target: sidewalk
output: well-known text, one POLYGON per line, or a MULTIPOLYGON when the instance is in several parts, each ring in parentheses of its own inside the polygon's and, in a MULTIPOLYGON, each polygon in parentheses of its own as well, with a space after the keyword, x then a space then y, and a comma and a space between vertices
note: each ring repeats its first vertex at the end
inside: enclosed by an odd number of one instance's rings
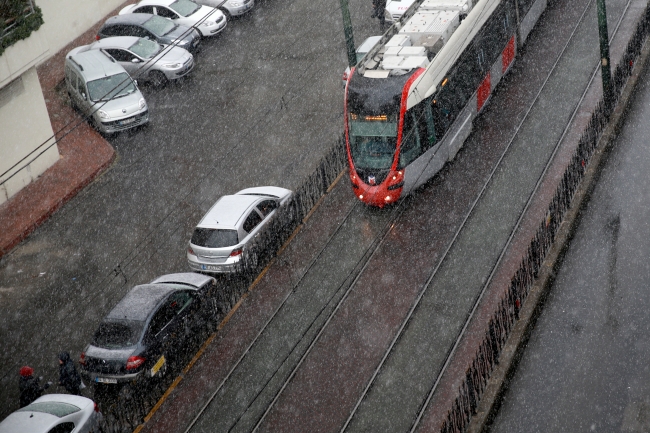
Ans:
MULTIPOLYGON (((116 157, 115 151, 110 144, 74 111, 70 105, 63 85, 64 73, 63 67, 65 55, 75 47, 91 43, 103 21, 102 20, 42 64, 36 68, 52 126, 55 133, 60 154, 60 160, 51 167, 37 179, 0 206, 0 258, 9 252, 80 191, 110 166, 116 157)), ((121 6, 108 15, 114 15, 125 5, 121 6)))

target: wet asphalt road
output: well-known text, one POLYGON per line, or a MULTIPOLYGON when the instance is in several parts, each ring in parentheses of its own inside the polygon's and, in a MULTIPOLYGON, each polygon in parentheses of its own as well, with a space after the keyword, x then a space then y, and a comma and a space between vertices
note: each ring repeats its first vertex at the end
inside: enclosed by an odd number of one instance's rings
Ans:
MULTIPOLYGON (((123 133, 109 139, 120 155, 114 166, 64 207, 0 262, 0 420, 18 407, 17 372, 21 365, 29 364, 48 379, 57 378, 56 357, 59 350, 68 350, 76 360, 98 323, 129 288, 163 274, 188 270, 185 261, 185 246, 193 225, 220 195, 251 186, 271 184, 294 189, 313 170, 324 151, 334 144, 342 129, 342 72, 347 64, 340 9, 337 1, 313 2, 287 2, 279 0, 259 0, 251 13, 231 22, 221 35, 204 41, 194 72, 187 79, 162 89, 142 87, 150 107, 151 123, 145 129, 123 133)), ((369 19, 370 5, 363 1, 353 1, 350 5, 357 44, 378 31, 378 22, 369 19)))
POLYGON ((491 430, 498 433, 513 432, 583 431, 604 432, 647 432, 650 428, 650 318, 647 313, 650 308, 650 223, 650 179, 647 174, 650 169, 650 126, 647 120, 650 116, 650 72, 646 67, 623 126, 574 237, 544 308, 491 430))

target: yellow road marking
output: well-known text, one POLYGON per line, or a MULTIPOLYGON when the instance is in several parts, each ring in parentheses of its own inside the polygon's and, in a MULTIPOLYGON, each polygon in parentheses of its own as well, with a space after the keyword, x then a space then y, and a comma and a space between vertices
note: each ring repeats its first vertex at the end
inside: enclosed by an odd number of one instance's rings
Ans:
MULTIPOLYGON (((275 261, 277 256, 283 251, 302 228, 305 223, 320 205, 326 196, 340 180, 346 171, 344 169, 337 177, 329 187, 324 195, 318 200, 310 211, 278 251, 276 255, 260 273, 237 302, 220 323, 217 328, 217 331, 222 330, 242 304, 249 294, 267 272, 275 261)), ((133 433, 140 433, 144 426, 153 416, 166 400, 171 393, 181 381, 215 338, 217 334, 215 331, 206 340, 179 376, 172 383, 150 411, 144 418, 144 422, 136 427, 133 433)))

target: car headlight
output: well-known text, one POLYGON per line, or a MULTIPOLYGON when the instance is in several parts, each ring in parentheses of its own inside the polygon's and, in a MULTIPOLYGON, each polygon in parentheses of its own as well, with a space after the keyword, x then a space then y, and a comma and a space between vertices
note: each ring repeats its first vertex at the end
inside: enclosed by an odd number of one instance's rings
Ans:
POLYGON ((162 67, 169 69, 177 69, 181 67, 182 67, 182 63, 181 63, 175 62, 177 63, 171 63, 163 64, 162 67))
POLYGON ((105 119, 110 119, 110 117, 107 112, 106 112, 102 110, 98 110, 98 114, 100 118, 105 119))
POLYGON ((146 106, 146 102, 144 98, 141 98, 139 101, 139 107, 140 109, 144 109, 146 106))
POLYGON ((207 27, 211 27, 217 24, 213 21, 206 21, 202 23, 201 26, 207 27))

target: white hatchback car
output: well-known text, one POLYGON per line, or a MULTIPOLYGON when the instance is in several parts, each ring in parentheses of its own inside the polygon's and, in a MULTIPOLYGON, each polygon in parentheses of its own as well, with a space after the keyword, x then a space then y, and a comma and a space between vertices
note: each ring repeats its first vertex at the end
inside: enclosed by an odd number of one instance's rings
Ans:
POLYGON ((227 18, 234 16, 238 16, 242 15, 246 13, 252 9, 254 5, 254 0, 228 0, 224 2, 223 0, 195 0, 195 2, 204 5, 217 8, 221 10, 225 14, 227 18))
POLYGON ((233 272, 244 250, 261 230, 275 215, 277 209, 288 201, 293 195, 292 191, 283 188, 271 186, 264 186, 245 189, 233 195, 222 196, 199 222, 192 235, 187 252, 187 258, 190 268, 195 271, 213 273, 233 272))
POLYGON ((208 6, 200 5, 190 0, 143 0, 135 4, 124 7, 118 14, 121 15, 132 13, 144 13, 157 15, 171 20, 178 24, 196 28, 200 32, 203 37, 207 36, 216 35, 226 27, 227 21, 223 13, 219 10, 208 6))
POLYGON ((117 36, 103 38, 91 44, 75 48, 69 55, 71 55, 90 50, 100 50, 111 57, 126 70, 131 77, 141 81, 150 81, 157 85, 161 85, 184 76, 194 68, 194 59, 191 53, 183 48, 175 46, 165 46, 148 39, 131 36, 117 36))
POLYGON ((0 423, 0 433, 47 433, 51 432, 66 433, 86 433, 99 431, 99 423, 102 416, 97 406, 92 400, 85 397, 65 394, 48 394, 39 398, 29 405, 12 413, 0 423))

